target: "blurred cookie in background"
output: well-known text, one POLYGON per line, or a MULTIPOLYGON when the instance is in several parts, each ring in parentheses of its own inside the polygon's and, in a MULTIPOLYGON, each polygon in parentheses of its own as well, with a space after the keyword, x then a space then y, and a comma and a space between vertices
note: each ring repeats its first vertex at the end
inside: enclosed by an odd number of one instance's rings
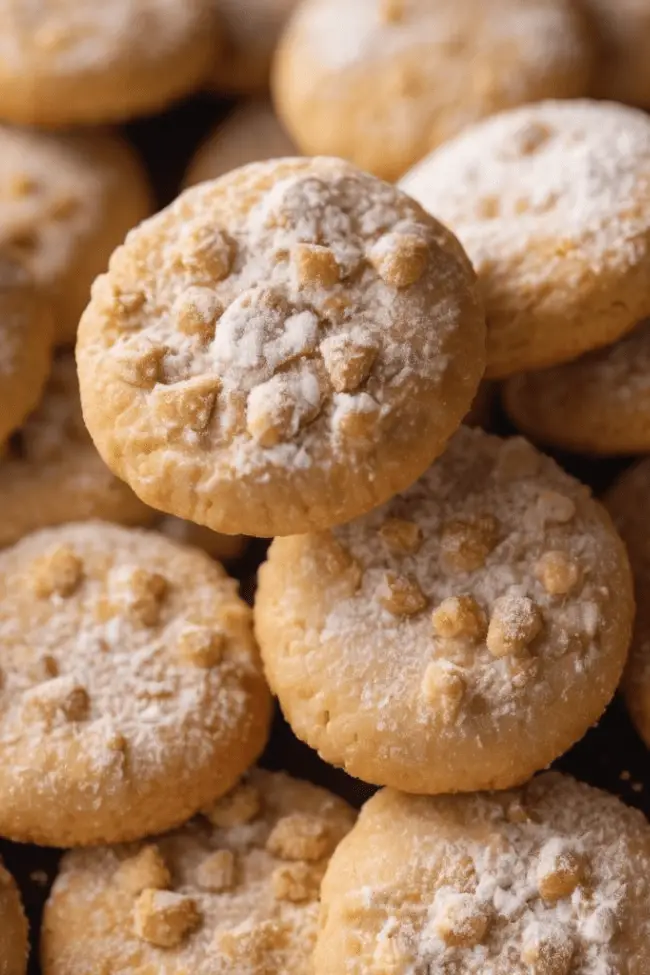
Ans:
POLYGON ((645 0, 580 0, 593 26, 599 46, 597 69, 594 73, 593 92, 597 96, 650 109, 650 4, 645 0))
POLYGON ((28 926, 24 913, 19 892, 13 878, 5 868, 0 859, 0 972, 4 975, 24 975, 27 966, 28 948, 28 926))
POLYGON ((247 546, 247 539, 240 535, 227 535, 215 532, 203 526, 172 516, 165 516, 156 525, 156 530, 175 541, 201 549, 218 561, 228 561, 236 559, 242 556, 247 546))
POLYGON ((217 12, 222 42, 212 78, 213 87, 220 92, 250 93, 267 89, 274 50, 287 18, 296 5, 297 0, 211 0, 217 12))

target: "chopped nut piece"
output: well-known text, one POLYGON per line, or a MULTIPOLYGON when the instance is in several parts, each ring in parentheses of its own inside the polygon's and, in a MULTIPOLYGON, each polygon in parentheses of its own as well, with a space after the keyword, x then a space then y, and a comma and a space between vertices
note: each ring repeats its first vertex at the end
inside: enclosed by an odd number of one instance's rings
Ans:
POLYGON ((80 584, 83 577, 83 562, 71 547, 64 545, 53 548, 39 559, 32 565, 31 576, 32 587, 35 594, 40 598, 48 598, 54 595, 68 597, 74 593, 80 584))
POLYGON ((229 850, 218 850, 204 859, 197 869, 197 882, 202 889, 217 893, 232 889, 235 885, 236 861, 234 853, 229 850))
POLYGON ((379 530, 380 538, 390 553, 397 556, 417 553, 422 543, 422 531, 418 525, 405 519, 395 518, 388 518, 379 530))
POLYGON ((123 381, 135 387, 145 389, 152 389, 161 378, 164 359, 168 351, 166 347, 151 346, 144 348, 126 349, 118 360, 118 366, 119 374, 123 381))
POLYGON ((497 545, 499 538, 499 526, 497 521, 490 513, 465 519, 455 518, 446 523, 443 528, 441 542, 441 559, 443 567, 449 572, 472 572, 483 567, 488 557, 497 545))
POLYGON ((428 261, 429 249, 426 239, 415 234, 397 233, 389 233, 378 240, 371 250, 369 260, 385 283, 399 289, 405 288, 413 285, 422 277, 428 261))
POLYGON ((146 889, 167 889, 171 884, 171 876, 158 846, 154 844, 147 844, 136 855, 125 860, 121 864, 116 873, 116 879, 120 886, 136 896, 146 889))
POLYGON ((184 248, 181 254, 181 261, 183 265, 200 276, 206 274, 211 282, 220 282, 229 276, 236 256, 236 245, 234 240, 225 232, 217 228, 210 222, 204 225, 193 226, 183 239, 184 248))
POLYGON ((375 949, 369 975, 406 975, 412 970, 413 956, 393 937, 387 937, 379 941, 375 949))
POLYGON ((449 947, 472 947, 481 943, 485 937, 490 920, 486 907, 479 903, 474 896, 470 894, 453 892, 445 896, 435 918, 435 928, 437 933, 449 947))
POLYGON ((504 441, 499 452, 495 468, 495 477, 502 482, 506 482, 533 477, 539 472, 541 457, 532 445, 522 438, 513 438, 504 441))
POLYGON ((524 652, 529 644, 538 636, 542 628, 542 617, 535 603, 529 598, 512 592, 496 600, 487 634, 487 645, 492 654, 497 657, 524 652))
POLYGON ((553 550, 545 553, 539 560, 535 568, 536 576, 542 584, 547 593, 551 595, 566 595, 577 586, 580 579, 580 570, 578 564, 564 552, 553 550))
POLYGON ((206 344, 214 338, 216 324, 224 309, 221 301, 212 289, 200 287, 190 287, 179 296, 174 305, 174 314, 178 328, 185 335, 197 336, 206 344))
POLYGON ((207 627, 193 626, 186 629, 180 634, 178 648, 181 658, 187 662, 196 666, 207 669, 218 665, 222 660, 226 642, 225 634, 213 630, 207 627))
POLYGON ((487 629, 487 622, 485 614, 474 598, 470 595, 447 597, 434 611, 432 615, 433 628, 437 635, 446 639, 455 639, 464 638, 475 641, 482 640, 485 636, 487 629))
POLYGON ((537 506, 539 512, 545 522, 554 523, 567 523, 574 517, 576 510, 576 505, 572 499, 554 491, 542 491, 538 497, 537 506))
POLYGON ((279 819, 268 838, 266 846, 268 852, 284 860, 295 861, 299 860, 312 861, 320 860, 331 853, 333 845, 331 830, 327 821, 319 817, 300 813, 293 813, 279 819))
POLYGON ((233 967, 233 971, 249 969, 268 975, 275 975, 277 968, 273 965, 272 954, 282 949, 286 944, 289 933, 287 925, 278 920, 256 922, 251 920, 243 923, 234 928, 216 931, 212 946, 217 955, 225 957, 233 967))
POLYGON ((272 876, 272 885, 275 899, 299 903, 318 899, 320 884, 324 872, 313 864, 300 861, 293 863, 283 864, 275 869, 272 876))
POLYGON ((465 681, 456 668, 450 665, 446 666, 442 663, 435 662, 428 664, 423 678, 422 691, 428 703, 439 710, 446 725, 453 722, 457 716, 466 690, 465 681))
POLYGON ((155 626, 160 620, 163 606, 169 589, 169 585, 165 577, 158 573, 139 568, 135 568, 126 575, 123 581, 123 594, 129 613, 145 626, 155 626))
POLYGON ((243 783, 222 798, 210 809, 205 812, 206 817, 216 828, 228 828, 234 826, 242 825, 251 821, 257 817, 261 809, 261 798, 258 789, 250 783, 243 783))
POLYGON ((402 576, 388 570, 385 574, 383 583, 378 592, 379 601, 384 608, 394 615, 399 616, 411 616, 420 612, 427 606, 427 600, 416 579, 411 576, 402 576))
POLYGON ((60 676, 52 679, 25 692, 23 699, 23 710, 28 720, 44 721, 48 725, 54 724, 57 719, 72 722, 84 720, 88 716, 90 701, 86 690, 73 676, 60 676))
POLYGON ((161 421, 172 429, 180 430, 189 429, 196 433, 203 433, 210 423, 221 387, 221 382, 216 375, 206 375, 193 377, 170 386, 163 386, 153 394, 155 401, 154 409, 160 417, 161 421))
POLYGON ((269 448, 295 437, 303 427, 318 416, 321 406, 321 392, 317 377, 305 370, 293 374, 279 373, 266 382, 257 386, 249 393, 247 408, 247 428, 250 436, 262 446, 269 448))
POLYGON ((330 248, 313 244, 302 243, 293 248, 292 257, 295 268, 299 287, 316 286, 326 288, 331 287, 340 281, 340 269, 333 252, 330 248))
POLYGON ((343 408, 337 408, 335 418, 335 425, 339 435, 347 442, 353 444, 364 444, 372 442, 376 437, 381 411, 378 403, 366 393, 362 393, 355 396, 346 394, 338 394, 347 397, 343 408))
POLYGON ((571 970, 574 953, 574 943, 569 933, 558 924, 543 925, 538 923, 532 923, 523 935, 522 961, 530 967, 532 975, 568 975, 571 970))
POLYGON ((377 355, 377 347, 368 339, 367 343, 359 339, 355 340, 343 335, 337 335, 326 338, 321 344, 320 349, 332 386, 336 392, 353 392, 359 388, 369 375, 377 355))
POLYGON ((541 850, 537 870, 537 876, 538 888, 543 899, 551 903, 570 896, 583 879, 584 875, 584 861, 575 852, 567 848, 561 840, 549 840, 541 850))
POLYGON ((146 888, 139 896, 134 908, 134 932, 140 938, 159 947, 171 948, 179 945, 190 932, 199 925, 201 918, 195 902, 191 897, 164 890, 146 888))

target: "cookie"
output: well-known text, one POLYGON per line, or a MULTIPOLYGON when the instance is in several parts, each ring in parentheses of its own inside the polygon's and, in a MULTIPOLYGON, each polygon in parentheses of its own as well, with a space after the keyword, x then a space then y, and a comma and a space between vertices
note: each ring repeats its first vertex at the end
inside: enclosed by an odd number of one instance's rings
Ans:
POLYGON ((402 188, 455 231, 466 248, 479 275, 485 299, 488 322, 488 376, 499 377, 558 364, 615 341, 650 313, 650 118, 636 110, 613 104, 578 101, 541 103, 504 113, 472 128, 422 162, 401 182, 402 188))
POLYGON ((83 423, 74 358, 71 353, 63 353, 56 358, 41 402, 9 444, 0 461, 0 547, 11 545, 30 532, 70 522, 97 519, 128 525, 143 525, 153 521, 157 514, 141 502, 126 485, 110 472, 95 449, 83 423))
POLYGON ((596 70, 593 75, 593 91, 597 96, 650 109, 650 8, 644 0, 580 0, 595 30, 599 46, 599 56, 596 70))
POLYGON ((151 203, 147 179, 138 160, 124 141, 112 134, 88 133, 51 134, 0 126, 0 245, 9 245, 24 260, 38 284, 48 291, 54 314, 58 342, 74 342, 79 318, 89 299, 91 284, 96 275, 105 270, 111 253, 130 229, 151 211, 151 203))
POLYGON ((412 488, 368 515, 332 531, 275 540, 260 571, 254 619, 267 677, 294 732, 328 761, 367 782, 425 794, 499 788, 519 784, 567 750, 600 716, 619 682, 630 640, 633 614, 632 582, 625 550, 606 513, 585 488, 520 438, 503 440, 463 426, 445 453, 412 488))
POLYGON ((481 382, 476 395, 470 409, 463 422, 467 425, 475 427, 480 427, 484 429, 490 429, 494 419, 495 407, 495 403, 497 399, 497 384, 486 380, 481 382))
POLYGON ((242 556, 246 548, 247 540, 242 536, 221 534, 199 525, 171 516, 163 517, 156 527, 159 532, 177 542, 199 548, 218 561, 227 561, 236 559, 242 556))
POLYGON ((238 598, 236 582, 202 552, 182 547, 151 532, 92 522, 37 532, 0 554, 0 822, 0 836, 41 845, 68 846, 126 841, 172 828, 229 790, 264 747, 268 729, 270 703, 251 630, 251 610, 238 598))
POLYGON ((125 120, 140 114, 152 113, 197 87, 206 77, 214 60, 216 39, 211 0, 102 0, 40 0, 36 4, 3 0, 0 4, 2 31, 0 38, 0 118, 7 122, 44 127, 92 125, 125 120))
POLYGON ((435 148, 475 121, 503 109, 546 98, 578 97, 587 93, 592 55, 584 25, 571 0, 492 0, 488 7, 479 0, 353 0, 306 0, 297 8, 281 41, 275 61, 273 85, 276 108, 294 141, 305 154, 338 155, 385 179, 395 180, 435 148))
POLYGON ((153 507, 224 533, 267 536, 297 533, 345 521, 379 504, 414 481, 439 453, 468 410, 484 367, 484 317, 471 267, 454 237, 401 192, 338 159, 284 159, 251 165, 211 183, 201 183, 132 233, 111 259, 109 273, 95 281, 93 298, 81 321, 77 351, 84 419, 107 465, 153 507))
POLYGON ((243 93, 261 91, 267 88, 272 58, 276 44, 289 14, 296 5, 297 0, 212 0, 221 26, 222 41, 212 78, 212 84, 217 91, 243 93))
POLYGON ((650 891, 650 827, 641 812, 624 806, 617 798, 557 773, 546 773, 516 792, 419 799, 384 789, 365 805, 357 824, 333 856, 323 884, 323 923, 315 954, 315 975, 412 975, 423 973, 477 975, 592 975, 615 973, 643 975, 650 967, 650 922, 647 907, 650 891))
POLYGON ((627 547, 634 575, 637 595, 637 610, 631 651, 623 682, 623 690, 628 708, 636 727, 646 744, 650 747, 650 605, 648 601, 648 587, 650 583, 650 533, 647 526, 647 507, 650 501, 650 459, 644 459, 625 472, 607 494, 605 503, 627 547))
POLYGON ((265 100, 251 100, 238 107, 208 137, 199 149, 190 164, 185 181, 187 186, 222 176, 239 167, 254 162, 297 155, 296 149, 276 116, 270 103, 265 100))
POLYGON ((66 854, 45 911, 42 945, 43 975, 80 975, 90 968, 111 975, 123 975, 148 970, 180 975, 189 971, 201 975, 307 975, 311 972, 311 958, 317 933, 319 885, 330 855, 354 823, 354 813, 343 801, 324 790, 281 773, 254 771, 236 790, 198 819, 153 843, 109 849, 79 850, 66 854))
POLYGON ((0 860, 0 972, 4 975, 24 975, 27 966, 28 946, 28 927, 18 890, 13 879, 0 860))
POLYGON ((572 362, 546 370, 511 378, 503 386, 503 400, 506 410, 516 427, 533 439, 568 450, 597 455, 620 455, 650 452, 650 321, 643 323, 616 344, 589 354, 572 362))
POLYGON ((0 446, 37 404, 48 373, 52 357, 53 323, 47 304, 34 288, 30 276, 24 266, 5 249, 0 248, 0 446))

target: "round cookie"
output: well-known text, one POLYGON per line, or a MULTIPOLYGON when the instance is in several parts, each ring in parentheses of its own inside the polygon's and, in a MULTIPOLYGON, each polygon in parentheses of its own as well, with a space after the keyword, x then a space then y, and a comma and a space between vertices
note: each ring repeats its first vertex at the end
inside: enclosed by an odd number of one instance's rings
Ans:
POLYGON ((375 511, 333 531, 275 540, 261 569, 255 607, 255 624, 267 677, 294 732, 326 760, 367 782, 424 794, 510 787, 524 781, 568 749, 597 720, 617 687, 628 651, 634 610, 631 577, 625 550, 604 510, 581 485, 519 437, 505 440, 462 426, 445 453, 412 488, 375 511))
POLYGON ((45 910, 42 944, 43 975, 78 975, 90 968, 108 975, 127 975, 145 970, 181 975, 189 971, 202 975, 309 975, 318 926, 319 885, 332 851, 353 825, 354 813, 342 800, 319 788, 286 775, 256 770, 232 793, 198 819, 152 844, 68 852, 45 910))
POLYGON ((52 356, 53 322, 42 297, 34 290, 28 271, 5 249, 0 249, 0 446, 23 421, 28 414, 37 404, 50 367, 52 356))
POLYGON ((593 91, 597 96, 650 109, 650 7, 645 0, 580 0, 595 29, 599 46, 597 69, 593 74, 593 91))
POLYGON ((306 0, 297 9, 281 41, 275 61, 273 87, 277 111, 297 145, 306 154, 338 155, 385 179, 395 180, 435 148, 472 123, 507 107, 547 98, 577 97, 586 93, 591 68, 591 47, 581 18, 570 0, 492 0, 488 6, 477 0, 328 0, 306 0))
POLYGON ((0 860, 0 972, 4 975, 24 975, 27 967, 28 947, 28 927, 17 887, 13 879, 0 860))
POLYGON ((363 513, 413 482, 439 453, 468 410, 484 367, 484 317, 471 267, 454 237, 401 192, 337 159, 288 159, 254 164, 186 191, 171 206, 140 226, 112 256, 109 272, 95 282, 92 300, 81 321, 77 351, 84 418, 97 447, 109 466, 151 506, 227 534, 284 535, 330 526, 363 513))
POLYGON ((97 452, 83 423, 74 358, 70 352, 56 357, 41 403, 12 440, 0 462, 0 548, 13 544, 30 532, 68 522, 98 519, 128 525, 143 525, 154 520, 156 513, 140 501, 127 486, 110 472, 97 452))
POLYGON ((91 125, 126 120, 134 116, 154 112, 198 86, 208 74, 215 55, 216 42, 212 0, 94 0, 39 0, 35 4, 16 0, 0 0, 0 119, 14 123, 44 127, 91 125))
POLYGON ((268 85, 271 62, 277 42, 289 14, 296 5, 297 0, 211 0, 217 12, 222 34, 222 45, 212 77, 213 86, 219 91, 245 93, 264 90, 268 85))
POLYGON ((116 135, 105 133, 84 133, 52 134, 0 126, 0 245, 10 245, 25 261, 37 284, 49 291, 59 342, 73 342, 81 314, 89 300, 91 282, 106 268, 110 255, 129 230, 151 211, 151 202, 147 180, 141 165, 128 145, 116 135))
POLYGON ((551 366, 613 342, 650 313, 650 119, 638 111, 613 104, 581 101, 541 103, 502 114, 475 126, 433 154, 405 177, 400 186, 458 234, 476 268, 484 293, 488 323, 488 376, 498 377, 551 366))
POLYGON ((503 403, 514 425, 528 436, 553 446, 582 453, 608 456, 650 452, 650 321, 646 321, 613 346, 590 353, 579 359, 550 369, 511 378, 503 386, 503 403))
POLYGON ((185 180, 186 186, 217 178, 249 163, 297 155, 296 149, 276 116, 270 103, 264 100, 251 100, 238 107, 206 139, 191 162, 185 180))
POLYGON ((0 806, 0 835, 41 845, 67 846, 118 842, 153 834, 174 827, 229 790, 264 747, 268 730, 270 703, 251 630, 251 610, 237 597, 237 584, 213 561, 199 551, 183 547, 151 532, 92 522, 37 532, 0 554, 0 806))
POLYGON ((489 430, 492 425, 494 418, 494 409, 497 398, 497 388, 495 383, 486 380, 481 382, 476 395, 470 409, 463 422, 468 426, 479 427, 489 430))
POLYGON ((247 540, 242 536, 221 534, 199 525, 171 516, 166 516, 155 526, 159 532, 177 542, 199 548, 218 561, 227 561, 236 559, 242 556, 246 548, 247 540))
POLYGON ((323 921, 315 954, 314 975, 417 975, 445 973, 468 975, 644 975, 650 967, 650 922, 647 907, 650 896, 650 827, 641 812, 624 806, 617 798, 557 773, 546 773, 516 792, 424 798, 383 790, 366 804, 355 827, 334 854, 322 885, 323 921))

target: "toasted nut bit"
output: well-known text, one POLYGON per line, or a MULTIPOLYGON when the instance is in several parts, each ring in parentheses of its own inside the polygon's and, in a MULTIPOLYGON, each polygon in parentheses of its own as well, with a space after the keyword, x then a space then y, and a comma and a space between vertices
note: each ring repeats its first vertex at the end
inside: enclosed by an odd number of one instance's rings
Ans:
POLYGON ((423 676, 422 690, 426 701, 433 707, 439 710, 445 724, 449 724, 455 720, 460 709, 466 688, 465 681, 453 666, 434 662, 428 665, 423 676))
POLYGON ((50 654, 44 654, 39 661, 39 668, 45 678, 53 678, 59 676, 60 670, 57 660, 50 654))
POLYGON ((384 608, 394 615, 399 616, 411 616, 420 612, 427 606, 427 600, 416 579, 411 576, 402 576, 390 571, 385 573, 383 582, 378 593, 379 601, 384 608))
POLYGON ((185 630, 180 634, 178 648, 181 658, 194 666, 207 669, 218 665, 222 660, 226 642, 225 634, 204 627, 194 626, 185 630))
POLYGON ((533 477, 540 471, 541 457, 532 445, 522 438, 515 437, 504 441, 499 452, 494 472, 496 479, 502 482, 506 482, 533 477))
POLYGON ((49 215, 56 220, 65 220, 72 216, 79 208, 80 203, 78 199, 71 195, 62 195, 52 201, 49 207, 49 215))
POLYGON ((278 969, 273 967, 272 955, 286 945, 290 930, 287 925, 278 920, 257 922, 252 921, 243 923, 236 928, 217 930, 212 945, 212 949, 220 961, 223 957, 231 964, 233 972, 248 970, 272 975, 278 969))
POLYGON ((481 943, 486 934, 490 919, 486 908, 478 902, 472 894, 453 892, 445 896, 437 912, 434 924, 437 933, 449 947, 472 947, 481 943))
POLYGON ((194 226, 186 236, 183 242, 185 247, 181 255, 181 261, 184 266, 200 275, 205 272, 211 282, 220 282, 229 276, 234 262, 236 251, 235 241, 225 232, 215 228, 213 224, 209 223, 204 225, 194 226))
POLYGON ((90 703, 87 691, 73 676, 60 676, 52 679, 25 692, 23 700, 23 709, 28 720, 43 721, 47 724, 52 724, 59 720, 72 722, 84 720, 88 716, 90 703))
POLYGON ((363 570, 359 563, 337 540, 330 532, 324 532, 319 536, 320 540, 319 550, 320 564, 326 574, 341 592, 345 591, 350 595, 354 594, 360 587, 363 576, 363 570))
POLYGON ((575 588, 580 579, 580 570, 578 564, 562 551, 548 551, 540 558, 535 568, 536 576, 542 584, 547 593, 551 595, 565 595, 575 588))
POLYGON ((375 949, 372 962, 369 971, 369 975, 405 975, 412 970, 413 957, 399 942, 396 938, 387 937, 379 941, 375 949))
POLYGON ((531 121, 520 128, 516 134, 513 148, 522 155, 529 155, 535 152, 539 148, 548 140, 552 133, 549 127, 539 122, 535 122, 531 121))
POLYGON ((293 813, 279 819, 268 838, 266 846, 268 852, 284 860, 295 861, 299 860, 314 861, 319 860, 332 853, 333 841, 331 830, 326 820, 318 817, 300 813, 293 813))
POLYGON ((282 864, 274 870, 272 877, 273 892, 276 899, 295 903, 299 903, 318 899, 320 884, 324 872, 313 864, 300 861, 294 863, 282 864))
POLYGON ((33 592, 40 598, 48 598, 54 595, 68 597, 74 593, 80 584, 83 577, 83 564, 81 559, 70 546, 62 545, 54 548, 43 556, 33 564, 31 576, 33 592))
POLYGON ((382 541, 390 553, 397 556, 417 553, 422 543, 422 531, 418 525, 405 519, 393 518, 388 518, 378 531, 382 541))
POLYGON ((174 305, 174 316, 179 329, 184 335, 196 336, 206 343, 210 342, 214 337, 216 323, 224 309, 222 303, 213 290, 201 287, 190 287, 179 296, 174 305))
POLYGON ((584 876, 584 864, 582 858, 573 851, 565 847, 561 840, 550 840, 545 844, 540 853, 537 871, 537 881, 540 894, 546 901, 555 902, 565 897, 569 897, 581 882, 584 876))
POLYGON ((253 784, 243 783, 222 798, 210 809, 205 812, 206 816, 213 825, 218 828, 226 828, 246 824, 257 817, 261 809, 261 798, 258 790, 253 784))
POLYGON ((38 184, 33 177, 25 173, 17 173, 10 179, 9 186, 9 192, 12 197, 24 197, 33 194, 38 188, 38 184))
POLYGON ((120 316, 129 316, 134 314, 142 308, 145 303, 146 298, 144 293, 140 291, 123 292, 115 291, 114 296, 114 304, 115 312, 120 316))
POLYGON ((202 889, 217 893, 232 889, 235 885, 236 863, 235 855, 229 850, 219 850, 205 858, 199 866, 197 872, 197 882, 202 889))
POLYGON ((544 521, 552 523, 567 523, 574 517, 576 510, 576 505, 572 499, 556 492, 552 491, 545 491, 540 493, 537 504, 538 510, 544 521))
POLYGON ((247 428, 250 435, 262 447, 270 448, 281 442, 290 440, 308 423, 317 417, 321 407, 321 393, 317 377, 305 369, 295 374, 279 373, 266 382, 255 387, 248 396, 247 411, 247 428))
POLYGON ((296 245, 292 252, 292 257, 299 286, 306 286, 331 287, 340 281, 340 269, 335 256, 330 248, 312 244, 303 244, 296 245))
POLYGON ((370 341, 355 340, 343 335, 337 335, 326 338, 321 344, 320 349, 332 386, 336 392, 353 392, 367 379, 377 355, 377 347, 370 341))
POLYGON ((163 606, 169 587, 167 580, 160 574, 140 568, 136 568, 129 572, 124 581, 124 591, 125 599, 129 612, 141 623, 146 626, 154 626, 159 622, 163 606))
POLYGON ((158 846, 154 844, 148 844, 142 848, 140 852, 122 862, 116 873, 116 879, 120 886, 134 896, 138 896, 146 889, 167 889, 171 884, 171 876, 158 846))
POLYGON ((219 378, 213 375, 195 377, 161 388, 153 394, 155 401, 154 409, 164 424, 173 429, 181 430, 188 429, 200 434, 207 429, 214 411, 221 384, 219 378))
POLYGON ((512 592, 496 600, 487 634, 487 647, 495 657, 524 653, 527 647, 538 635, 542 628, 542 617, 535 603, 529 598, 512 592))
POLYGON ((371 396, 363 392, 355 396, 345 394, 346 400, 342 408, 338 407, 335 416, 335 425, 340 437, 349 443, 365 444, 373 441, 377 435, 377 429, 381 413, 379 405, 371 396))
POLYGON ((165 347, 151 347, 139 350, 135 349, 127 351, 119 358, 118 365, 120 376, 124 382, 135 387, 145 389, 152 389, 161 378, 164 358, 167 352, 165 347))
POLYGON ((496 519, 490 513, 464 519, 453 519, 446 523, 443 529, 441 541, 441 560, 444 568, 451 572, 473 572, 483 567, 488 557, 499 541, 499 526, 496 519))
POLYGON ((487 629, 487 622, 485 614, 474 598, 470 595, 447 597, 434 611, 432 615, 432 621, 434 630, 437 635, 446 639, 467 639, 476 641, 484 639, 487 629))
POLYGON ((385 283, 399 289, 411 286, 420 279, 427 265, 429 248, 426 239, 415 234, 389 233, 379 239, 370 252, 369 260, 385 283))
POLYGON ((574 943, 569 933, 558 924, 542 925, 538 923, 532 923, 524 933, 521 958, 524 963, 530 967, 531 975, 567 975, 571 971, 574 952, 574 943))
POLYGON ((145 941, 160 947, 176 947, 200 923, 201 917, 194 900, 188 896, 164 890, 147 888, 141 892, 134 908, 134 933, 145 941))
POLYGON ((381 5, 380 12, 381 20, 385 23, 397 23, 403 20, 404 14, 404 0, 381 0, 381 5))

